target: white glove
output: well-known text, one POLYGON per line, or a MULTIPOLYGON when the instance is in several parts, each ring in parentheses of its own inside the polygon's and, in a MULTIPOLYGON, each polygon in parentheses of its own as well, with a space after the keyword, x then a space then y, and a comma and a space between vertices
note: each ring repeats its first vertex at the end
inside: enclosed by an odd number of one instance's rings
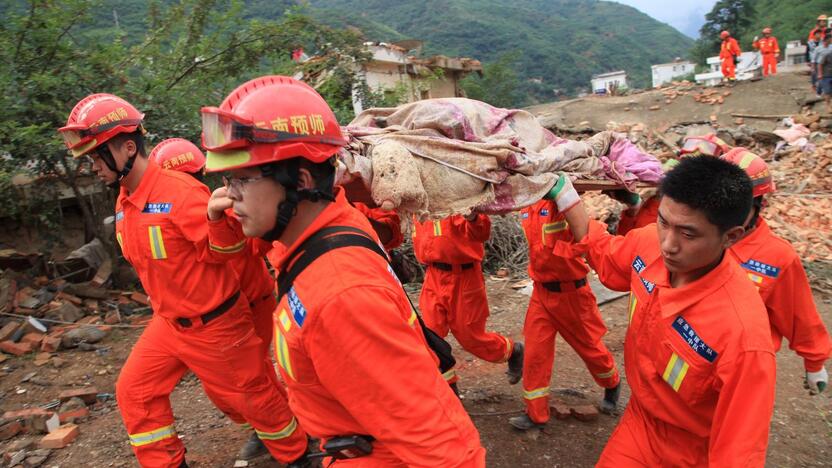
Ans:
POLYGON ((817 394, 823 392, 826 387, 828 383, 828 375, 827 371, 824 366, 820 371, 814 372, 807 372, 806 377, 807 385, 811 395, 817 394))
POLYGON ((560 213, 564 213, 581 201, 580 196, 574 188, 568 175, 564 172, 558 172, 559 178, 555 184, 543 198, 545 199, 554 201, 560 213))

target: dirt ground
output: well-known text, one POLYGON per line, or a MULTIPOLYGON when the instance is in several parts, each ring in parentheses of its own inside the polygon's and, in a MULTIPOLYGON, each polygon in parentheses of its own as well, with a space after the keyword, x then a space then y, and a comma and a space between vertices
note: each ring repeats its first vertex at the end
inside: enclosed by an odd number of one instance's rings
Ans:
MULTIPOLYGON (((574 419, 550 422, 545 431, 522 434, 512 429, 506 419, 522 410, 521 385, 511 386, 505 381, 504 366, 481 361, 457 350, 463 402, 479 430, 488 454, 488 467, 551 466, 592 467, 619 417, 602 415, 595 422, 580 422, 574 419)), ((121 329, 114 332, 104 343, 110 349, 105 352, 66 351, 59 354, 67 365, 57 370, 50 365, 35 367, 32 356, 8 359, 0 365, 0 409, 5 410, 40 404, 55 399, 61 390, 91 385, 103 393, 112 394, 119 369, 140 333, 140 329, 121 329), (23 383, 24 377, 33 372, 40 378, 23 383)), ((829 466, 832 449, 832 393, 811 397, 802 386, 803 375, 802 360, 786 349, 778 355, 777 399, 769 445, 768 466, 829 466)), ((232 467, 237 449, 248 436, 211 405, 196 379, 190 374, 181 383, 172 396, 177 431, 188 448, 188 462, 197 467, 232 467)), ((80 424, 81 435, 71 446, 54 452, 45 466, 73 467, 78 466, 109 467, 136 466, 114 400, 110 399, 97 405, 88 419, 80 424)), ((595 404, 603 395, 572 349, 558 338, 556 360, 552 383, 554 397, 573 404, 595 404)), ((492 313, 488 328, 521 340, 522 324, 528 297, 508 287, 512 281, 489 280, 487 285, 492 313)), ((623 341, 626 325, 626 299, 620 299, 600 307, 610 331, 605 340, 619 364, 623 363, 623 341)), ((827 324, 832 324, 832 297, 816 295, 815 299, 827 324)), ((258 467, 277 467, 276 462, 262 458, 249 464, 258 467)), ((622 401, 625 405, 630 395, 625 382, 622 401)))

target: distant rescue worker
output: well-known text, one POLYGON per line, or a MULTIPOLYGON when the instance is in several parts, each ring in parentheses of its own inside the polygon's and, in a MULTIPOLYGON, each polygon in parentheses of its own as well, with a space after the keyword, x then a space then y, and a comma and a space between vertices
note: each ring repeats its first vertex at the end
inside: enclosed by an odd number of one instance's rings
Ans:
POLYGON ((823 14, 817 17, 816 24, 814 28, 809 32, 808 39, 810 41, 822 41, 826 34, 826 29, 829 28, 827 15, 823 14))
POLYGON ((201 381, 207 395, 233 422, 251 424, 276 460, 296 466, 305 466, 306 434, 290 412, 284 391, 263 355, 263 344, 256 334, 251 311, 236 274, 225 267, 231 255, 244 247, 238 225, 222 221, 208 223, 205 214, 210 192, 202 183, 183 173, 164 170, 146 157, 142 123, 144 115, 129 103, 112 94, 93 94, 78 102, 69 115, 67 125, 59 130, 74 157, 88 156, 98 177, 111 186, 120 186, 115 212, 117 240, 125 257, 136 270, 154 311, 153 318, 134 346, 116 382, 116 397, 132 448, 142 467, 186 467, 185 448, 175 430, 169 395, 189 368, 201 381))
POLYGON ((725 154, 723 159, 736 164, 747 172, 752 181, 754 200, 752 211, 745 224, 745 235, 728 250, 758 289, 768 312, 775 352, 780 349, 783 337, 788 340, 790 348, 803 358, 807 386, 812 394, 822 392, 828 383, 828 374, 824 364, 832 351, 832 343, 828 332, 815 306, 809 282, 799 257, 789 242, 774 234, 760 214, 766 205, 765 195, 774 192, 775 186, 766 162, 745 148, 737 147, 725 154))
POLYGON ((541 426, 550 418, 549 401, 550 383, 555 354, 555 340, 558 333, 578 353, 598 385, 605 389, 600 406, 603 412, 610 413, 616 409, 620 393, 620 376, 613 357, 602 341, 607 330, 587 279, 590 270, 583 258, 567 258, 554 255, 553 249, 557 241, 572 242, 572 236, 564 216, 552 200, 543 200, 520 211, 521 222, 529 247, 529 276, 534 282, 533 292, 526 314, 524 328, 525 353, 523 369, 523 395, 526 407, 525 415, 510 418, 510 424, 521 431, 541 426))
POLYGON ((728 31, 722 31, 720 37, 722 40, 719 57, 721 60, 721 71, 724 77, 727 81, 732 82, 736 80, 736 68, 741 52, 738 42, 732 37, 728 31))
POLYGON ((763 76, 774 75, 777 73, 777 61, 779 57, 780 51, 777 39, 771 35, 773 30, 769 27, 767 27, 762 30, 763 38, 759 38, 755 36, 753 44, 754 48, 759 50, 762 56, 762 70, 763 76))
POLYGON ((207 171, 230 171, 224 186, 214 191, 207 212, 212 224, 240 223, 249 244, 266 243, 276 246, 268 256, 279 272, 278 287, 290 285, 280 297, 274 316, 275 356, 279 371, 288 388, 290 405, 303 427, 320 440, 326 453, 345 453, 361 459, 335 460, 335 465, 371 467, 402 466, 485 467, 485 452, 471 419, 440 373, 414 311, 400 283, 395 278, 367 218, 348 203, 343 188, 334 187, 336 153, 346 143, 332 110, 314 89, 302 82, 283 76, 263 76, 240 85, 217 107, 203 107, 203 145, 207 150, 207 171), (363 243, 336 246, 347 240, 363 243), (226 214, 231 207, 234 219, 226 214))
POLYGON ((524 345, 496 332, 486 332, 486 323, 490 314, 481 263, 484 256, 484 244, 490 237, 491 223, 488 215, 473 213, 469 216, 455 215, 440 220, 414 221, 413 232, 413 243, 415 256, 426 268, 419 304, 427 326, 444 338, 450 331, 465 350, 488 362, 508 362, 508 382, 515 385, 522 377, 524 345))
POLYGON ((626 237, 609 235, 602 223, 591 221, 571 183, 566 182, 554 197, 578 244, 555 246, 564 256, 584 253, 604 284, 613 290, 630 291, 628 326, 624 344, 625 366, 631 397, 620 422, 603 451, 597 467, 644 466, 743 466, 760 467, 764 466, 775 393, 775 360, 767 315, 762 300, 745 273, 725 251, 743 235, 743 225, 752 207, 752 183, 741 169, 717 158, 701 156, 685 158, 662 179, 658 224, 631 231, 626 237))
MULTIPOLYGON (((269 350, 272 339, 273 312, 276 307, 276 299, 274 293, 274 279, 269 272, 263 256, 247 255, 229 260, 240 280, 241 290, 248 299, 253 316, 255 330, 263 345, 263 356, 267 359, 270 367, 271 361, 269 350)), ((189 141, 181 138, 170 138, 159 143, 150 153, 149 160, 166 169, 187 173, 201 182, 204 176, 205 156, 197 146, 189 141)), ((246 444, 242 447, 236 459, 251 460, 267 453, 268 449, 254 430, 246 444)), ((251 426, 247 423, 243 426, 251 426)))

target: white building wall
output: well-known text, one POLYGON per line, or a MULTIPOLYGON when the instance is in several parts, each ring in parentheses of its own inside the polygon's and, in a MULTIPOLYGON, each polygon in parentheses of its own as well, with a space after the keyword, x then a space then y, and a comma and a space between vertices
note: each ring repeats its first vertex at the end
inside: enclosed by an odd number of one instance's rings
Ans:
POLYGON ((612 75, 594 78, 591 80, 592 90, 594 92, 604 91, 607 92, 614 86, 619 88, 627 86, 626 77, 626 73, 622 73, 620 74, 612 75))
POLYGON ((693 72, 695 67, 693 63, 687 62, 679 62, 673 63, 652 66, 652 81, 653 87, 657 87, 663 84, 673 81, 675 78, 689 74, 693 72))

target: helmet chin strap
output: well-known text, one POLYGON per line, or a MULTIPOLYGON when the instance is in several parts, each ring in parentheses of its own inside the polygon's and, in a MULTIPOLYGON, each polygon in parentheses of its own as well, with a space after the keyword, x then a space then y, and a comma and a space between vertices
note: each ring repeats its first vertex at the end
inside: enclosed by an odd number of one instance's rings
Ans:
POLYGON ((133 167, 133 166, 137 154, 130 156, 121 170, 117 168, 116 162, 114 157, 106 144, 97 147, 96 151, 101 159, 108 168, 117 174, 116 180, 107 186, 114 189, 119 189, 121 180, 129 174, 133 167))
POLYGON ((284 200, 277 205, 276 221, 274 227, 261 237, 264 241, 272 242, 277 240, 281 237, 291 220, 296 215, 299 202, 305 200, 316 202, 322 200, 335 201, 334 195, 317 189, 309 189, 297 190, 300 166, 298 159, 286 161, 286 170, 280 170, 271 165, 266 166, 261 169, 264 176, 273 178, 284 187, 286 196, 284 200))

